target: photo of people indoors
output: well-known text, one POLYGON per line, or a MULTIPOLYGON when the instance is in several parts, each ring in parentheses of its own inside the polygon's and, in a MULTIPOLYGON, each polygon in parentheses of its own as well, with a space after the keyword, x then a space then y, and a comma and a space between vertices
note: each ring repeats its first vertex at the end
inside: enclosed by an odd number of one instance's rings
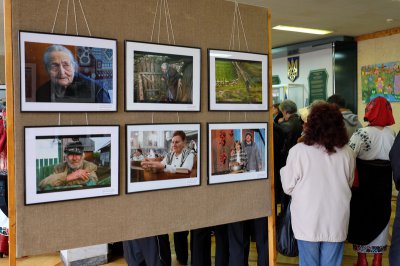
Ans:
POLYGON ((135 51, 134 58, 134 102, 151 103, 193 103, 193 57, 188 56, 143 52, 135 51))
POLYGON ((112 103, 111 97, 113 88, 113 69, 112 65, 113 59, 113 53, 111 49, 75 46, 67 46, 56 44, 25 42, 25 57, 26 102, 50 102, 79 103, 112 103))
POLYGON ((218 175, 251 172, 265 171, 265 129, 219 129, 217 130, 212 130, 211 135, 212 143, 211 147, 212 151, 211 153, 212 175, 218 175))
POLYGON ((197 177, 197 156, 198 130, 188 130, 186 131, 178 130, 176 131, 132 131, 130 138, 131 143, 130 160, 130 182, 136 182, 160 180, 183 178, 197 177))
POLYGON ((98 137, 92 137, 56 138, 37 138, 36 143, 37 152, 36 163, 37 193, 93 188, 98 187, 110 187, 111 183, 110 158, 110 153, 111 147, 110 136, 102 135, 98 137))

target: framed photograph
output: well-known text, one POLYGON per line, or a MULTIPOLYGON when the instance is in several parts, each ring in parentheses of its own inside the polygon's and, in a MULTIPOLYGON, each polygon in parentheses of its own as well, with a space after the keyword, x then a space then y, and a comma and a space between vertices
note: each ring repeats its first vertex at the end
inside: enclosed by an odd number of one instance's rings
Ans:
POLYGON ((267 160, 268 148, 267 123, 225 123, 221 124, 213 123, 208 123, 208 183, 212 184, 251 180, 268 178, 267 160))
POLYGON ((268 55, 251 53, 217 50, 208 49, 208 55, 209 77, 209 110, 250 111, 264 111, 268 110, 268 55))
POLYGON ((19 31, 19 36, 21 104, 21 111, 52 112, 66 112, 117 111, 117 41, 113 39, 104 39, 88 37, 19 31))
POLYGON ((129 41, 125 41, 125 67, 126 71, 125 75, 126 79, 125 88, 125 110, 130 111, 200 111, 200 76, 201 54, 200 48, 196 48, 129 41))
POLYGON ((126 125, 126 148, 127 154, 126 158, 127 162, 127 193, 174 188, 194 186, 200 185, 200 124, 152 124, 150 125, 126 125))
POLYGON ((119 194, 119 126, 60 126, 56 127, 25 127, 25 205, 41 203, 117 195, 119 194))

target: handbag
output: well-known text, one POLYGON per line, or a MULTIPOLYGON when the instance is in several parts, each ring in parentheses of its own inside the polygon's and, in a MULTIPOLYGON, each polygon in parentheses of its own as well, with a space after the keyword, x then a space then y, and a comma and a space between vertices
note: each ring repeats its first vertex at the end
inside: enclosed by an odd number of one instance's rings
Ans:
POLYGON ((277 221, 277 248, 278 252, 285 256, 294 257, 298 256, 298 248, 297 241, 294 236, 292 228, 291 215, 290 209, 291 199, 286 207, 282 210, 278 216, 277 221))

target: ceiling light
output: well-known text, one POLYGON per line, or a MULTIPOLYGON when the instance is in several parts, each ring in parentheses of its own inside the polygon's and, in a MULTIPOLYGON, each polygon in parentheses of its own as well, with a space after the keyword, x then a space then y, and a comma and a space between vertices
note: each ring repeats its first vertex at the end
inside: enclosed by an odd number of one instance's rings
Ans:
POLYGON ((300 27, 296 27, 279 25, 272 28, 276 30, 290 31, 304 33, 314 34, 323 35, 328 34, 333 32, 331 31, 316 29, 304 28, 300 27))

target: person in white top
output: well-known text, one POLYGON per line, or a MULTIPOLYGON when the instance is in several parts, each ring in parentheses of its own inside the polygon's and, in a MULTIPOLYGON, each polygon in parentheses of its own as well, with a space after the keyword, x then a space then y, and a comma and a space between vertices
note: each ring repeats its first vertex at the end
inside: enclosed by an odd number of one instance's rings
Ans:
POLYGON ((357 163, 358 178, 355 183, 351 203, 351 214, 348 237, 348 241, 353 244, 353 248, 358 254, 357 266, 364 266, 368 265, 366 257, 366 253, 374 253, 373 266, 378 266, 382 265, 382 256, 383 252, 386 248, 389 234, 389 223, 391 212, 392 178, 392 170, 389 159, 389 153, 394 142, 396 134, 389 126, 395 124, 390 103, 384 97, 377 97, 368 103, 365 112, 364 120, 368 121, 368 126, 357 130, 350 139, 349 145, 354 151, 357 158, 356 165, 357 163))
POLYGON ((182 168, 191 171, 193 167, 194 159, 194 151, 186 148, 186 134, 182 131, 175 131, 172 138, 171 147, 172 151, 167 154, 161 162, 153 160, 146 158, 141 162, 141 166, 145 169, 149 168, 164 169, 164 172, 176 173, 177 168, 182 168))
POLYGON ((292 197, 291 207, 292 227, 295 237, 298 241, 299 256, 300 266, 317 266, 321 265, 340 266, 342 261, 344 244, 347 234, 350 212, 351 187, 354 179, 355 158, 353 153, 347 145, 347 134, 341 113, 336 105, 325 103, 320 103, 312 106, 311 110, 304 128, 304 135, 303 142, 297 144, 290 149, 286 164, 280 171, 282 184, 284 192, 292 197))

